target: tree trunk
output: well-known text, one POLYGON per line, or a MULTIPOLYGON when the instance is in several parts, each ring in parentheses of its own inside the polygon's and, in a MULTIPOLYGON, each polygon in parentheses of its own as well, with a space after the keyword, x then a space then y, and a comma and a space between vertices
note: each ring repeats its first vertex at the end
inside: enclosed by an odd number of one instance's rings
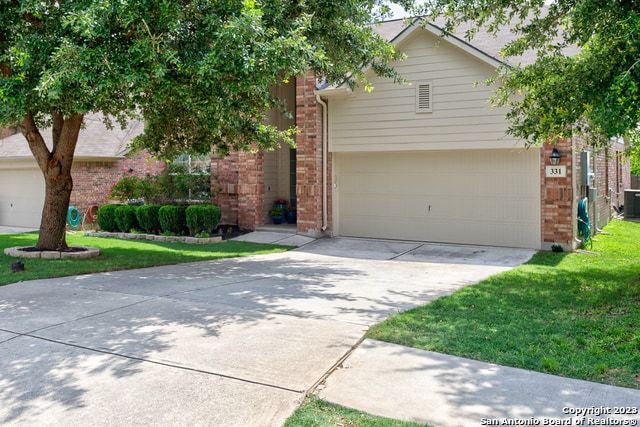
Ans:
POLYGON ((20 126, 21 132, 25 137, 44 177, 45 183, 45 199, 42 214, 38 242, 36 247, 42 250, 64 250, 68 248, 66 241, 66 219, 73 185, 71 171, 76 144, 83 119, 83 115, 75 114, 67 118, 54 111, 52 115, 52 126, 53 144, 50 151, 47 146, 35 123, 32 113, 28 112, 20 126))

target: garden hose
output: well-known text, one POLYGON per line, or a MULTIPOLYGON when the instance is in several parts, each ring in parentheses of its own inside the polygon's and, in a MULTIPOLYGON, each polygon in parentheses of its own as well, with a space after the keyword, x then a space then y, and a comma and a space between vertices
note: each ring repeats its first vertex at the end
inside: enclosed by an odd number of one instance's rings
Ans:
POLYGON ((92 223, 98 222, 97 221, 99 205, 90 205, 88 209, 86 215, 86 219, 87 219, 92 223))
POLYGON ((67 221, 69 225, 73 227, 77 227, 80 223, 81 221, 81 216, 79 210, 74 206, 70 206, 68 210, 67 221))
POLYGON ((588 211, 588 199, 584 198, 578 202, 578 236, 581 237, 584 244, 586 246, 591 243, 591 238, 590 221, 588 211))

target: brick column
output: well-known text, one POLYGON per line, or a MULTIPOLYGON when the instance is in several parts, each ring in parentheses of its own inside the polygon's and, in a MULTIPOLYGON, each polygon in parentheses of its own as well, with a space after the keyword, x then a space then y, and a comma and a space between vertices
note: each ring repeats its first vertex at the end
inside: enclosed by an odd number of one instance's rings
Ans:
POLYGON ((238 225, 238 198, 237 189, 239 176, 238 165, 238 152, 232 152, 227 157, 221 158, 213 155, 211 162, 212 180, 212 188, 217 188, 217 192, 213 199, 213 203, 220 207, 223 214, 220 223, 227 225, 238 225))
POLYGON ((255 230, 256 227, 264 224, 264 152, 254 153, 238 152, 238 174, 239 176, 237 188, 238 206, 238 226, 250 230, 255 230))
MULTIPOLYGON (((316 85, 316 77, 309 73, 305 76, 299 76, 296 80, 296 122, 299 132, 296 137, 297 150, 296 171, 297 187, 296 191, 297 199, 297 232, 316 237, 321 236, 323 223, 322 216, 322 170, 323 166, 322 155, 322 106, 318 104, 315 93, 316 85)), ((332 176, 328 172, 327 181, 332 176)), ((328 191, 330 191, 330 186, 327 182, 328 191)), ((330 159, 326 162, 330 165, 330 159)), ((330 192, 327 199, 330 200, 330 192)))
POLYGON ((554 145, 544 144, 541 151, 541 216, 542 250, 550 250, 553 244, 561 245, 565 251, 572 251, 574 247, 574 215, 573 204, 578 202, 573 193, 572 182, 573 165, 571 156, 572 148, 570 140, 564 140, 554 145), (562 157, 559 166, 566 166, 566 177, 546 177, 546 166, 550 165, 549 157, 554 146, 560 151, 562 157))

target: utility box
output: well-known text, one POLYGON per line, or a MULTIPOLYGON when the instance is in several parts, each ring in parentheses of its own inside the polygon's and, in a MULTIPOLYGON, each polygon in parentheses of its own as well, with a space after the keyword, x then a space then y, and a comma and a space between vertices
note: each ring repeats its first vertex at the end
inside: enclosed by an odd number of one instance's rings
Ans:
POLYGON ((624 190, 624 218, 640 218, 640 190, 624 190))
POLYGON ((587 151, 581 152, 581 183, 583 186, 587 186, 591 187, 594 186, 595 176, 592 165, 591 158, 591 152, 587 151))

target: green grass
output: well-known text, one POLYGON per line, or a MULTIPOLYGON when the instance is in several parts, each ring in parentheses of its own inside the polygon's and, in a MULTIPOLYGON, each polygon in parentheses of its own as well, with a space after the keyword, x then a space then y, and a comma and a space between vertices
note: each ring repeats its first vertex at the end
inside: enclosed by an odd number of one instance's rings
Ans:
POLYGON ((427 425, 384 418, 375 416, 359 411, 328 403, 316 397, 311 397, 296 410, 292 416, 288 418, 283 427, 394 427, 410 427, 427 426, 427 425))
POLYGON ((63 259, 59 260, 21 259, 25 265, 25 271, 12 273, 9 265, 18 259, 3 254, 4 248, 16 246, 34 246, 37 241, 37 233, 0 235, 0 286, 21 281, 118 270, 227 258, 286 251, 292 247, 235 241, 226 241, 214 244, 202 245, 108 238, 86 237, 81 234, 68 234, 67 243, 71 246, 88 246, 100 248, 101 256, 90 259, 63 259))
POLYGON ((640 223, 614 221, 605 228, 605 233, 596 236, 592 250, 599 254, 539 252, 527 263, 510 271, 492 277, 476 285, 463 288, 452 295, 435 300, 425 306, 396 315, 373 327, 367 333, 367 337, 412 347, 568 377, 632 388, 640 389, 640 223))

